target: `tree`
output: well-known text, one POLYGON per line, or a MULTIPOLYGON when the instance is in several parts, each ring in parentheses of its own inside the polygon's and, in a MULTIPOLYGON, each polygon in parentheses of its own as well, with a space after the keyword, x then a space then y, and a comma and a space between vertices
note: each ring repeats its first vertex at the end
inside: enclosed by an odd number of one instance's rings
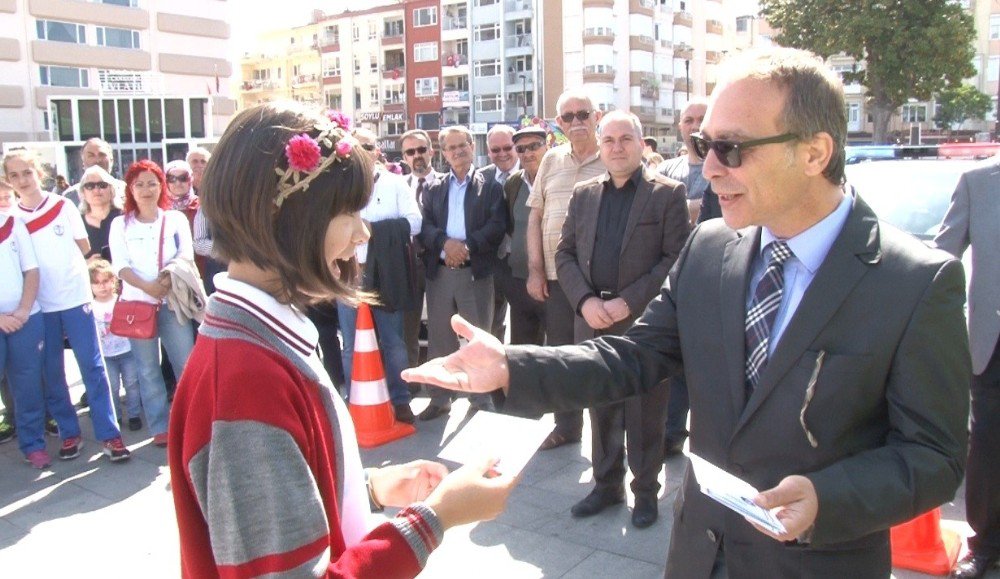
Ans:
POLYGON ((937 101, 940 107, 938 112, 933 119, 939 128, 949 130, 961 125, 966 119, 983 119, 992 108, 992 99, 973 86, 964 84, 956 88, 946 88, 937 96, 937 101))
POLYGON ((975 31, 972 18, 953 0, 760 0, 761 16, 781 32, 773 39, 779 44, 813 51, 825 58, 842 53, 855 59, 859 69, 843 75, 845 82, 857 82, 865 86, 874 124, 873 143, 887 143, 888 126, 892 113, 911 98, 926 101, 946 87, 958 87, 962 80, 976 74, 973 65, 975 31))

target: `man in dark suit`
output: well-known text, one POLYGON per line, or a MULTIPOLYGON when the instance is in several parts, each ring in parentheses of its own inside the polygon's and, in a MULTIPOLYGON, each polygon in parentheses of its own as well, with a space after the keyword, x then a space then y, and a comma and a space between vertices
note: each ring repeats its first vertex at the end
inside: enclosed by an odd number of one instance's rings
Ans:
POLYGON ((997 346, 1000 335, 1000 261, 995 250, 1000 243, 1000 156, 986 166, 969 171, 960 178, 947 213, 935 240, 936 246, 960 258, 967 249, 972 248, 972 261, 968 316, 973 375, 971 384, 972 400, 972 423, 966 484, 966 517, 975 534, 969 541, 969 552, 956 566, 952 573, 953 578, 968 579, 981 577, 1000 560, 1000 463, 996 460, 1000 453, 1000 350, 997 346))
MULTIPOLYGON (((687 238, 690 226, 683 184, 646 169, 642 162, 643 143, 641 123, 632 113, 613 111, 603 116, 597 130, 601 159, 608 170, 604 175, 579 183, 574 190, 556 256, 559 282, 577 313, 573 335, 578 342, 598 336, 621 335, 658 292, 687 238)), ((596 406, 590 410, 594 490, 572 508, 573 517, 588 517, 624 500, 625 446, 627 431, 628 463, 634 477, 630 485, 636 497, 631 522, 638 528, 648 527, 657 520, 658 475, 662 464, 668 389, 657 388, 615 404, 596 406)))
MULTIPOLYGON (((495 181, 503 188, 510 176, 519 170, 519 160, 514 150, 513 136, 515 132, 511 125, 497 124, 490 128, 486 135, 487 153, 491 163, 482 169, 483 176, 485 181, 495 181)), ((505 320, 507 316, 507 301, 499 282, 498 276, 494 276, 494 302, 493 319, 491 333, 503 342, 506 332, 505 320)), ((499 247, 498 258, 502 260, 506 258, 510 251, 510 243, 509 238, 505 238, 499 247)))
POLYGON ((847 125, 841 80, 811 53, 784 48, 744 53, 731 63, 712 95, 701 135, 692 138, 723 209, 723 220, 706 221, 693 232, 660 293, 626 334, 559 348, 504 347, 457 318, 453 325, 473 343, 454 355, 403 375, 474 393, 506 386, 506 412, 527 414, 610 402, 657 388, 666 376, 684 370, 691 401, 690 451, 763 490, 753 501, 775 512, 787 532, 774 535, 703 495, 690 469, 678 494, 666 571, 667 577, 887 577, 891 570, 888 528, 952 499, 963 475, 967 435, 969 354, 964 318, 964 277, 960 262, 885 224, 844 183, 843 167, 847 125))
MULTIPOLYGON (((471 132, 463 125, 443 128, 439 134, 439 143, 452 170, 437 185, 429 189, 422 198, 423 221, 419 239, 424 248, 423 256, 426 272, 426 295, 428 315, 428 353, 430 357, 443 356, 455 351, 459 345, 448 321, 455 312, 476 320, 477 324, 490 328, 494 304, 493 268, 497 258, 497 252, 506 230, 506 216, 502 189, 495 180, 487 181, 473 166, 475 147, 471 132)), ((451 405, 451 394, 445 390, 429 386, 431 402, 419 416, 420 420, 430 420, 449 413, 451 405)), ((470 397, 472 409, 493 410, 493 404, 488 394, 477 394, 470 397)))

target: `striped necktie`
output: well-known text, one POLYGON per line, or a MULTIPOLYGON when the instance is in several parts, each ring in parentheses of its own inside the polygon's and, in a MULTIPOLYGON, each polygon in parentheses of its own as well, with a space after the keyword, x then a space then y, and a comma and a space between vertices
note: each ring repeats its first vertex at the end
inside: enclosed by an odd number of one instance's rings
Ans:
POLYGON ((767 267, 755 290, 752 302, 746 316, 745 328, 746 350, 745 373, 745 386, 748 399, 757 385, 761 374, 767 362, 770 336, 782 299, 784 281, 783 276, 783 264, 794 254, 783 240, 771 243, 771 253, 767 267))

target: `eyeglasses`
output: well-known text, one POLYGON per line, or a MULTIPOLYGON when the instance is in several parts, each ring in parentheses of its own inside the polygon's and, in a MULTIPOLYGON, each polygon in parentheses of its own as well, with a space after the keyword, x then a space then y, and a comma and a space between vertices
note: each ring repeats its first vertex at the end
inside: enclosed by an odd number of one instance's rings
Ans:
POLYGON ((570 123, 572 122, 574 118, 582 122, 588 119, 593 111, 585 110, 579 110, 581 111, 563 113, 560 117, 563 122, 570 123))
POLYGON ((419 147, 407 149, 402 152, 406 156, 413 156, 417 154, 423 155, 423 154, 427 153, 428 149, 426 146, 419 146, 419 147))
POLYGON ((373 144, 365 143, 360 145, 362 149, 367 150, 365 151, 373 152, 375 151, 375 147, 373 144))
POLYGON ((83 189, 88 191, 96 189, 106 189, 110 187, 110 184, 102 181, 103 182, 89 182, 82 185, 83 189))
POLYGON ((702 133, 692 133, 690 137, 695 155, 702 160, 706 158, 710 150, 715 152, 720 163, 724 166, 730 168, 737 168, 742 165, 741 150, 768 144, 782 143, 797 139, 799 135, 788 133, 770 137, 740 142, 721 140, 712 140, 705 138, 702 133))
POLYGON ((495 155, 499 154, 501 151, 505 152, 509 152, 513 149, 513 145, 507 145, 503 146, 490 148, 490 152, 495 155))
POLYGON ((167 175, 166 179, 168 183, 173 183, 177 182, 186 183, 190 181, 190 177, 185 174, 183 175, 167 175))
POLYGON ((541 141, 536 141, 523 145, 518 145, 515 147, 517 154, 523 154, 530 151, 532 152, 536 151, 544 146, 544 143, 541 141))

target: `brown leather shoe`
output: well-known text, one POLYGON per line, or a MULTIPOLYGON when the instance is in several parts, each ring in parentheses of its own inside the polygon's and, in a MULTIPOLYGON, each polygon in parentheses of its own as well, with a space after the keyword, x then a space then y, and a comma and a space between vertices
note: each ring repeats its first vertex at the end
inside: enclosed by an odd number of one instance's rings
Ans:
POLYGON ((417 417, 422 421, 429 421, 448 414, 451 409, 451 404, 443 405, 439 405, 431 404, 424 409, 417 417))
POLYGON ((539 450, 547 450, 559 447, 568 444, 580 442, 582 436, 569 437, 555 430, 553 430, 540 445, 539 450))
POLYGON ((393 406, 396 420, 403 423, 412 424, 415 422, 415 417, 409 404, 397 404, 393 406))

